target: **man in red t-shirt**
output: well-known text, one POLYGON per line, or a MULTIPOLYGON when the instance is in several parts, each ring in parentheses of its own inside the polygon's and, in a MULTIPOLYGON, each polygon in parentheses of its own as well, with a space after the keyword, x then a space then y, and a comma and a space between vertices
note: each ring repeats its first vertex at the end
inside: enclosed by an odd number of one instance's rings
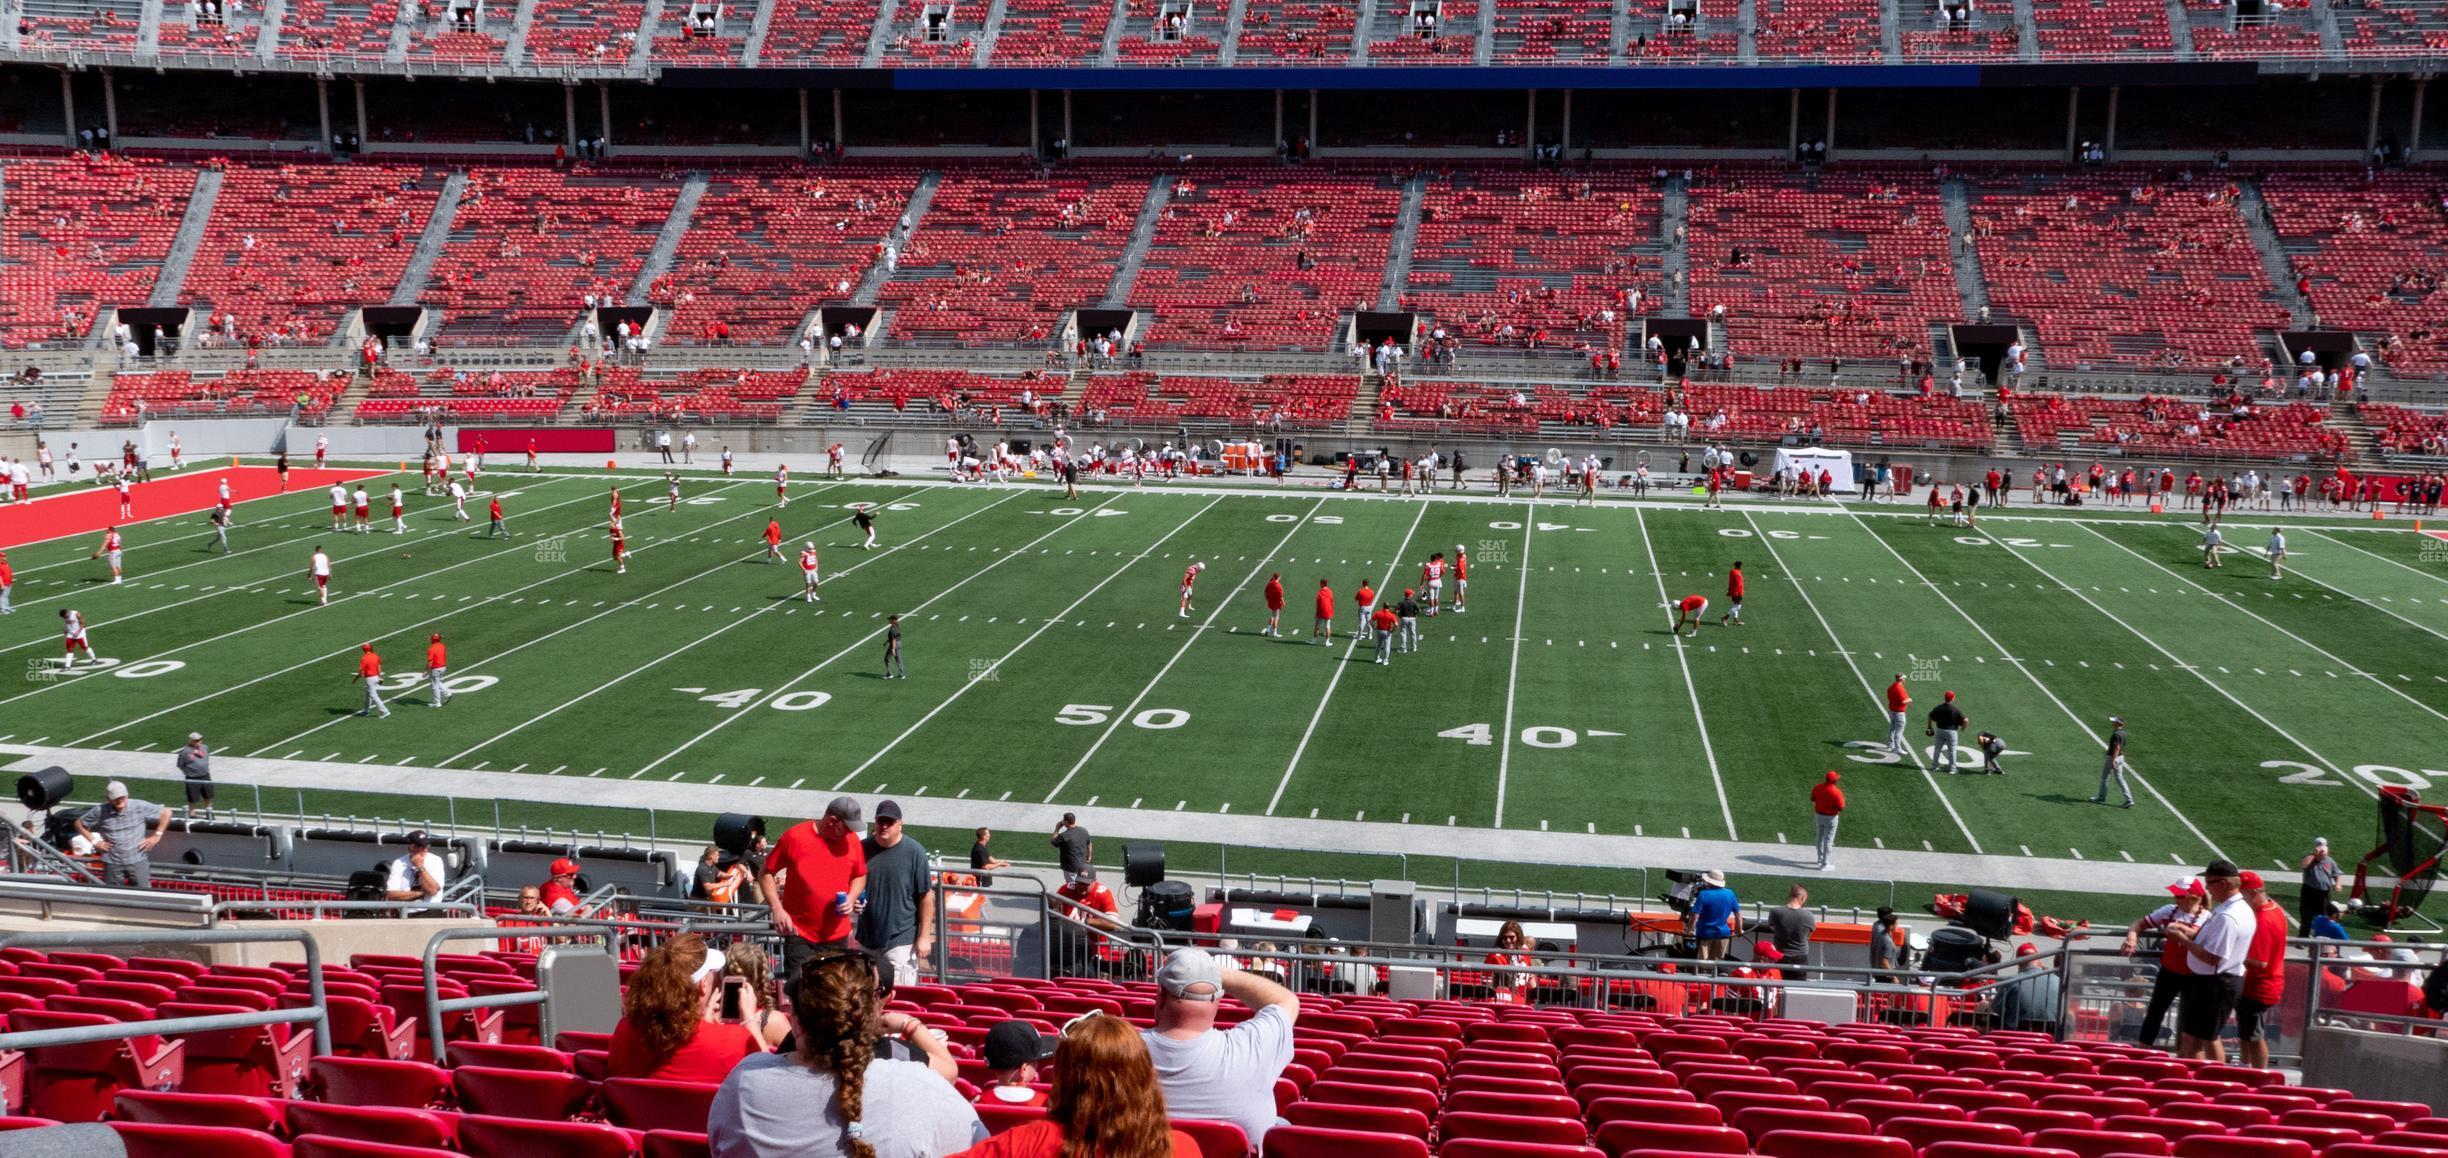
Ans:
POLYGON ((2255 930, 2248 944, 2244 982, 2235 1010, 2241 1060, 2245 1065, 2261 1069, 2269 1068, 2268 1026, 2264 1020, 2284 999, 2286 943, 2290 930, 2283 908, 2269 898, 2261 874, 2248 870, 2238 874, 2243 895, 2255 918, 2255 930))
POLYGON ((2170 926, 2196 928, 2207 915, 2207 889, 2197 877, 2187 876, 2168 886, 2172 901, 2130 924, 2119 952, 2130 956, 2137 950, 2142 933, 2156 931, 2163 937, 2160 959, 2137 1038, 2145 1048, 2155 1048, 2165 1017, 2193 975, 2184 941, 2166 934, 2170 926))
POLYGON ((1688 623, 1691 629, 1689 634, 1696 637, 1698 628, 1704 616, 1708 603, 1705 597, 1693 593, 1682 598, 1675 606, 1678 616, 1672 630, 1677 634, 1682 634, 1683 627, 1688 623))
POLYGON ((757 879, 764 896, 782 901, 772 911, 773 924, 784 940, 785 976, 796 977, 803 962, 820 951, 848 947, 852 934, 852 919, 863 899, 867 875, 864 851, 857 835, 863 822, 863 809, 857 800, 842 795, 831 800, 822 819, 802 822, 784 833, 766 859, 757 879))
POLYGON ((1360 582, 1355 595, 1356 613, 1360 622, 1354 638, 1366 638, 1371 625, 1376 597, 1376 593, 1365 578, 1360 582))
POLYGON ((1888 737, 1886 747, 1890 753, 1902 753, 1905 749, 1905 731, 1908 721, 1907 713, 1912 701, 1906 686, 1906 676, 1899 672, 1886 690, 1885 696, 1888 719, 1888 737))
POLYGON ((1328 579, 1321 578, 1315 601, 1315 622, 1313 626, 1312 638, 1322 645, 1330 646, 1333 635, 1333 625, 1336 615, 1336 600, 1328 579))
POLYGON ((1285 600, 1285 594, 1279 573, 1273 573, 1264 589, 1264 597, 1269 613, 1269 620, 1263 634, 1272 637, 1280 638, 1280 619, 1285 600))
POLYGON ((556 917, 579 917, 582 899, 577 889, 577 877, 582 870, 579 862, 568 858, 559 858, 551 864, 549 878, 539 889, 539 900, 556 917))
POLYGON ((1081 920, 1102 929, 1120 930, 1118 903, 1110 888, 1098 882, 1093 867, 1074 874, 1070 881, 1057 890, 1057 896, 1071 902, 1073 907, 1067 911, 1081 920))
POLYGON ((1741 614, 1745 588, 1745 579, 1740 561, 1735 561, 1729 571, 1727 578, 1727 593, 1730 604, 1729 608, 1721 618, 1721 626, 1741 626, 1741 614))
POLYGON ((1379 606, 1370 619, 1375 645, 1374 662, 1381 665, 1389 664, 1393 648, 1395 630, 1399 627, 1399 616, 1392 606, 1379 606))

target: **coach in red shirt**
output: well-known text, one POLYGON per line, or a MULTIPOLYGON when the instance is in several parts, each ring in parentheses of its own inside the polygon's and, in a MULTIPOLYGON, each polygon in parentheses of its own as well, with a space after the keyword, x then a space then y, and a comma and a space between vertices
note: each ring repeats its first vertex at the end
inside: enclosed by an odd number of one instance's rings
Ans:
POLYGON ((2236 1029, 2243 1063, 2254 1068, 2267 1069, 2269 1055, 2267 1017, 2282 1002, 2285 986, 2285 956, 2290 926, 2282 907, 2268 897, 2263 879, 2257 872, 2246 870, 2239 877, 2243 895, 2255 918, 2255 927, 2247 949, 2243 987, 2236 1006, 2236 1029))
POLYGON ((1892 753, 1902 753, 1905 749, 1905 731, 1908 721, 1907 713, 1912 701, 1906 686, 1906 676, 1902 673, 1897 673, 1893 683, 1886 689, 1885 698, 1888 717, 1888 731, 1887 750, 1892 753))
POLYGON ((797 977, 802 962, 822 951, 849 947, 853 917, 862 901, 867 874, 863 849, 857 834, 863 822, 863 809, 857 800, 841 795, 830 802, 822 819, 803 822, 784 833, 767 858, 758 879, 764 896, 781 900, 771 911, 773 923, 784 942, 785 977, 797 977))
POLYGON ((1814 810, 1816 830, 1817 868, 1823 870, 1828 868, 1840 817, 1846 806, 1846 799, 1839 785, 1840 777, 1837 771, 1831 769, 1826 771, 1822 782, 1812 788, 1810 795, 1814 810))

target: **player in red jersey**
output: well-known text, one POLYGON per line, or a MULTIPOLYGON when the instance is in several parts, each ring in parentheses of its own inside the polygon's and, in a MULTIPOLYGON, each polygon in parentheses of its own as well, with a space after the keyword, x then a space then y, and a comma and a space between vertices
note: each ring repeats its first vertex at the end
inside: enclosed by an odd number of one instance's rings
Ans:
POLYGON ((13 614, 13 609, 9 604, 9 594, 13 584, 13 572, 7 560, 5 552, 0 552, 0 615, 13 614))
POLYGON ((1457 543, 1452 569, 1455 581, 1455 597, 1451 608, 1458 614, 1465 612, 1468 572, 1468 557, 1463 544, 1457 543))
POLYGON ((819 554, 816 546, 811 540, 804 544, 799 560, 803 573, 804 589, 803 593, 805 602, 811 603, 820 602, 819 591, 820 587, 819 554))
POLYGON ((762 534, 767 546, 766 559, 779 564, 783 559, 781 545, 782 533, 777 519, 772 519, 762 534))
POLYGON ((680 482, 675 472, 667 472, 665 478, 667 486, 667 513, 676 513, 677 504, 680 500, 680 482))
POLYGON ((1933 480, 1927 506, 1928 521, 1935 525, 1946 508, 1946 498, 1943 490, 1944 484, 1933 480))
POLYGON ((122 583, 122 540, 118 527, 112 526, 106 530, 105 537, 101 545, 90 556, 95 559, 106 559, 112 575, 111 583, 115 585, 122 583))
POLYGON ((844 458, 844 449, 843 444, 836 442, 829 445, 827 449, 828 461, 828 478, 844 478, 843 462, 844 458))
POLYGON ((1704 617, 1708 602, 1705 597, 1695 594, 1684 596, 1675 606, 1678 612, 1678 617, 1673 629, 1677 634, 1684 634, 1682 629, 1688 623, 1691 629, 1688 634, 1696 637, 1698 627, 1704 617))
POLYGON ((1376 593, 1367 580, 1363 577, 1354 596, 1357 615, 1359 622, 1355 632, 1355 638, 1366 638, 1370 627, 1371 617, 1376 601, 1376 593))
POLYGON ((1185 571, 1182 579, 1179 614, 1183 618, 1190 617, 1193 601, 1193 590, 1196 579, 1204 569, 1205 562, 1193 562, 1185 571))
MULTIPOLYGON (((1285 600, 1285 594, 1279 573, 1272 573, 1264 589, 1264 598, 1270 614, 1268 623, 1262 634, 1280 639, 1280 619, 1285 600)), ((0 560, 0 567, 4 567, 4 560, 0 560)))
POLYGON ((1721 626, 1742 626, 1741 614, 1746 584, 1741 561, 1734 561, 1727 577, 1727 593, 1730 604, 1729 608, 1721 619, 1721 626))
POLYGON ((1395 634, 1401 620, 1393 607, 1389 605, 1379 607, 1368 621, 1372 627, 1375 647, 1374 662, 1381 665, 1389 664, 1393 653, 1395 634))
POLYGON ((616 487, 610 491, 610 518, 619 519, 623 513, 623 502, 620 490, 616 487))
POLYGON ((625 563, 630 554, 626 546, 625 533, 621 520, 615 516, 609 523, 608 532, 611 542, 612 557, 616 564, 616 574, 625 574, 625 563))
POLYGON ((1331 645, 1336 611, 1335 597, 1328 579, 1321 578, 1315 601, 1315 621, 1313 625, 1312 638, 1322 645, 1331 645))

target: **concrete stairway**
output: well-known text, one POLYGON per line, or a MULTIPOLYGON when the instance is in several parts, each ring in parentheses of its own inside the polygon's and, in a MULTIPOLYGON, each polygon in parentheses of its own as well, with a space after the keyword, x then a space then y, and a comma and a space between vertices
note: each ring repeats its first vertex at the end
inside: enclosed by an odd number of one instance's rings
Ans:
POLYGON ((1677 232, 1687 224, 1689 217, 1689 184, 1679 175, 1669 179, 1662 197, 1658 242, 1661 246, 1661 285, 1654 290, 1665 300, 1664 318, 1687 318, 1691 317, 1688 288, 1689 255, 1687 246, 1677 242, 1677 232))
POLYGON ((1397 310, 1402 295, 1406 289, 1413 258, 1427 178, 1423 175, 1416 175, 1406 180, 1397 225, 1390 239, 1388 257, 1377 306, 1379 310, 1397 310))
POLYGON ((1226 16, 1226 26, 1219 52, 1219 66, 1229 68, 1236 64, 1239 45, 1245 22, 1247 0, 1229 0, 1226 16))
POLYGON ((210 216, 223 183, 223 174, 218 169, 199 170, 195 188, 172 246, 165 257, 146 305, 158 308, 172 307, 177 304, 186 274, 199 248, 210 216))
MULTIPOLYGON (((910 237, 922 224, 925 213, 942 181, 941 172, 931 170, 923 174, 905 206, 902 218, 907 227, 897 223, 886 239, 887 243, 896 250, 905 249, 910 237)), ((875 306, 877 296, 893 273, 882 260, 873 262, 858 286, 852 300, 855 305, 875 306)), ((877 324, 870 327, 870 333, 885 333, 880 317, 877 324)))
POLYGON ((1350 54, 1346 63, 1356 66, 1364 66, 1368 63, 1371 26, 1375 19, 1379 0, 1359 0, 1352 36, 1350 54))
POLYGON ((1131 238, 1117 266, 1101 305, 1107 309, 1123 308, 1151 247, 1153 235, 1172 196, 1174 181, 1169 174, 1159 174, 1152 178, 1131 238))
POLYGON ((866 49, 860 65, 865 68, 875 68, 879 66, 890 43, 890 32, 897 17, 899 0, 880 0, 876 21, 872 27, 866 49))
MULTIPOLYGON (((1757 44, 1757 33, 1759 21, 1758 0, 1740 0, 1737 18, 1738 50, 1738 62, 1745 65, 1754 65, 1758 63, 1757 44)), ((2179 4, 2183 0, 2172 0, 2179 4)))
POLYGON ((414 305, 449 238, 452 224, 465 192, 467 177, 464 172, 454 172, 447 179, 430 219, 387 304, 394 306, 414 305))
POLYGON ((2175 57, 2179 60, 2192 60, 2194 56, 2190 27, 2191 18, 2183 0, 2166 0, 2166 4, 2175 57))
POLYGON ((769 36, 771 25, 779 0, 759 0, 746 42, 743 57, 743 67, 754 68, 758 66, 764 45, 769 36))
MULTIPOLYGON (((159 34, 163 5, 167 0, 145 0, 140 13, 137 47, 139 52, 150 54, 158 50, 159 34)), ((17 20, 12 18, 5 21, 14 28, 17 20)), ((11 5, 21 11, 23 5, 11 5)), ((18 13, 10 13, 13 18, 18 13)))
POLYGON ((653 42, 662 20, 666 6, 664 0, 646 0, 646 2, 629 63, 632 68, 644 68, 651 62, 653 42))
POLYGON ((2296 291, 2297 272, 2276 232, 2257 182, 2249 177, 2237 177, 2234 182, 2241 193, 2237 207, 2279 301, 2285 305, 2295 326, 2308 329, 2316 320, 2310 303, 2296 291))
POLYGON ((1900 0, 1880 0, 1881 30, 1881 46, 1885 61, 1894 63, 1904 60, 1902 49, 1902 25, 1904 17, 1900 0))
POLYGON ((2031 0, 2012 0, 2012 14, 2018 33, 2018 59, 2025 63, 2037 63, 2042 60, 2041 45, 2031 0))
POLYGON ((677 247, 693 219, 695 208, 707 191, 709 179, 702 171, 688 174, 653 248, 642 265, 627 295, 628 305, 641 306, 648 304, 648 292, 653 283, 670 270, 676 258, 677 247))
POLYGON ((256 55, 261 59, 268 61, 273 59, 276 53, 282 27, 286 16, 287 0, 266 0, 262 7, 260 25, 257 38, 256 55))
POLYGON ((991 0, 982 28, 978 34, 973 63, 976 67, 986 67, 991 59, 1007 9, 1007 0, 991 0))
POLYGON ((514 67, 523 64, 526 50, 526 43, 534 21, 536 0, 519 0, 511 31, 507 39, 504 62, 514 67))

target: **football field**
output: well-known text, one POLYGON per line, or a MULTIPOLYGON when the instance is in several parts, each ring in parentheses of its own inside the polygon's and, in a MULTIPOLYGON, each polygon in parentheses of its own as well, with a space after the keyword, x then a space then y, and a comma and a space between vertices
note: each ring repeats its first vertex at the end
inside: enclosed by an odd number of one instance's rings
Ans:
POLYGON ((481 494, 466 524, 412 490, 408 528, 382 534, 332 534, 320 491, 243 502, 226 557, 196 514, 128 526, 127 583, 111 587, 86 533, 14 548, 16 614, 0 620, 0 751, 160 776, 191 729, 212 738, 224 782, 809 815, 837 790, 901 797, 915 822, 1040 828, 1053 811, 1081 809, 1101 832, 1261 845, 1680 866, 1716 847, 1749 870, 1811 863, 1808 788, 1833 767, 1849 793, 1836 874, 1917 880, 1961 880, 1971 864, 2006 885, 2153 877, 2221 855, 2266 869, 2327 834, 2345 858, 2367 846, 2379 786, 2448 786, 2448 543, 2399 519, 2290 525, 2288 575, 2274 582, 2259 552, 2274 515, 2231 516, 2225 567, 2203 569, 2195 515, 2012 508, 1966 531, 1899 505, 1654 501, 1344 495, 1309 486, 1059 490, 867 480, 798 482, 780 511, 769 480, 690 477, 680 507, 666 511, 659 479, 623 475, 632 559, 621 575, 608 558, 605 474, 488 475, 515 535, 486 540, 481 494), (1354 588, 1412 586, 1430 552, 1470 554, 1468 608, 1421 620, 1421 649, 1380 667, 1352 637, 1354 588), (1944 773, 1920 719, 1950 689, 1975 730, 2004 739, 2006 776, 1944 773), (2092 805, 2111 715, 2128 720, 2134 808, 2092 805), (1914 698, 1911 753, 1888 754, 1879 694, 1901 672, 1914 698), (82 613, 103 666, 61 674, 60 608, 82 613), (360 718, 359 644, 383 654, 392 716, 360 718), (429 707, 422 658, 430 632, 448 641, 450 704, 429 707), (908 679, 881 679, 885 615, 903 615, 908 679), (1673 635, 1666 603, 1696 592, 1712 602, 1696 637, 1673 635), (1330 646, 1311 641, 1311 602, 1323 577, 1341 614, 1330 646), (823 554, 823 601, 801 601, 797 549, 812 540, 823 554), (1263 584, 1279 572, 1288 595, 1282 639, 1264 636, 1263 584), (1729 565, 1748 575, 1743 628, 1719 627, 1729 565), (318 543, 335 563, 330 605, 316 606, 305 563, 318 543), (878 549, 862 551, 848 517, 856 504, 880 506, 878 549), (1192 614, 1176 613, 1182 572, 1203 561, 1192 614), (767 519, 780 519, 788 561, 763 561, 767 519))

